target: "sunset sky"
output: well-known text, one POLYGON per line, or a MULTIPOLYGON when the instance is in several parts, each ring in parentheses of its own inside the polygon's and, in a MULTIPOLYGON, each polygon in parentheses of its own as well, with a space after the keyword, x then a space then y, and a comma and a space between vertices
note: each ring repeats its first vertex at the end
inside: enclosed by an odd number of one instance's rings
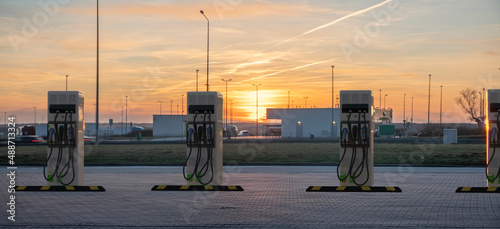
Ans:
MULTIPOLYGON (((162 100, 162 114, 170 114, 171 99, 174 115, 181 104, 182 95, 195 90, 196 69, 199 69, 199 88, 206 91, 206 70, 207 20, 198 12, 202 9, 210 20, 210 90, 225 93, 225 84, 220 79, 233 79, 228 85, 229 99, 233 99, 234 119, 245 121, 255 120, 255 87, 251 84, 263 84, 259 88, 259 117, 265 118, 265 108, 286 108, 288 91, 294 106, 304 107, 306 96, 308 107, 331 107, 331 65, 335 65, 335 94, 342 90, 373 90, 375 98, 375 106, 379 106, 379 88, 387 97, 386 106, 394 108, 394 122, 403 122, 403 96, 406 92, 406 116, 410 118, 412 97, 414 97, 414 122, 427 122, 428 75, 432 73, 431 104, 431 122, 439 122, 439 87, 443 84, 443 122, 469 122, 455 103, 459 90, 467 88, 480 89, 500 88, 500 0, 467 1, 463 0, 423 1, 399 0, 376 1, 322 0, 313 1, 303 0, 281 1, 261 0, 247 1, 229 0, 191 1, 141 0, 100 0, 100 122, 107 122, 111 118, 120 123, 122 107, 128 95, 128 120, 134 122, 152 122, 154 114, 159 114, 160 106, 158 101, 162 100)), ((85 118, 87 122, 95 122, 96 78, 96 0, 2 0, 0 4, 0 121, 4 124, 4 113, 17 116, 17 122, 33 122, 34 107, 37 106, 37 121, 41 122, 46 113, 48 91, 65 90, 65 75, 69 75, 68 89, 85 92, 85 118)))

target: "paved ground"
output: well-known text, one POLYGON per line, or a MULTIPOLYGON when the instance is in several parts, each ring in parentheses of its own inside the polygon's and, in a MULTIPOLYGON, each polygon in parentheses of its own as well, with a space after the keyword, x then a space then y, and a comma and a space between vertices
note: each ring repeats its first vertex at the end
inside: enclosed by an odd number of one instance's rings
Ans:
MULTIPOLYGON (((103 185, 107 192, 82 193, 56 192, 16 192, 16 222, 8 222, 6 210, 1 211, 0 227, 12 226, 25 227, 148 227, 170 226, 193 227, 222 227, 253 228, 271 227, 296 228, 435 228, 439 227, 460 228, 500 228, 500 193, 454 193, 455 189, 460 186, 485 186, 483 168, 441 168, 375 167, 375 186, 398 186, 403 189, 403 193, 306 193, 305 189, 312 185, 338 185, 334 173, 334 167, 314 166, 225 166, 225 184, 242 185, 245 192, 182 192, 150 191, 151 187, 158 184, 184 184, 180 171, 182 167, 86 167, 85 185, 103 185)), ((44 185, 40 167, 22 167, 17 170, 18 175, 16 180, 18 185, 44 185)), ((5 174, 0 181, 3 188, 0 194, 0 201, 7 210, 7 181, 5 174)), ((6 174, 7 170, 1 167, 0 172, 6 174)))

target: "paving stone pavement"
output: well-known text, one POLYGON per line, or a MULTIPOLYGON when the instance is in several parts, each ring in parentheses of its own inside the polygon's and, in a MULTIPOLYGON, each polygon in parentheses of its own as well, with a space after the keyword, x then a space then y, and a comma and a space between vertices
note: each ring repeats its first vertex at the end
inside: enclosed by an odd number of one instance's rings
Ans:
MULTIPOLYGON (((246 190, 242 192, 212 192, 150 191, 154 185, 164 184, 177 185, 184 184, 180 167, 173 166, 169 167, 118 166, 114 167, 85 167, 85 185, 103 185, 107 192, 16 192, 16 222, 7 221, 8 180, 5 174, 0 181, 3 188, 0 195, 3 206, 0 227, 66 228, 71 227, 81 228, 86 227, 102 228, 145 227, 272 228, 491 228, 500 228, 500 193, 454 193, 458 186, 486 186, 483 168, 455 167, 428 168, 424 167, 375 167, 375 186, 399 186, 403 193, 320 193, 304 192, 308 186, 327 186, 338 185, 334 166, 225 166, 224 185, 240 185, 246 190)), ((16 181, 18 185, 45 185, 41 167, 18 167, 16 181)), ((7 174, 8 170, 4 167, 0 172, 7 174)))

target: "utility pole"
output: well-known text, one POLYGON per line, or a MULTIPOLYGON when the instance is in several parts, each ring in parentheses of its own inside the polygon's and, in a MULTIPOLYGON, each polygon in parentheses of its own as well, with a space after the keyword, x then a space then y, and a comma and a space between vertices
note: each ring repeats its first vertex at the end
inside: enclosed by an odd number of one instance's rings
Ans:
POLYGON ((440 88, 441 88, 440 97, 440 124, 442 124, 442 95, 443 85, 441 85, 440 88))
POLYGON ((431 74, 429 74, 429 85, 428 100, 428 126, 430 123, 430 100, 431 84, 431 74))
POLYGON ((382 108, 381 103, 382 97, 381 93, 382 89, 379 89, 379 107, 382 108))
POLYGON ((256 137, 258 137, 258 89, 260 85, 261 87, 261 84, 253 84, 251 85, 256 86, 256 137))
POLYGON ((124 96, 126 97, 126 104, 125 109, 126 107, 125 118, 126 116, 125 120, 126 124, 125 122, 126 132, 125 134, 128 134, 128 96, 124 96))

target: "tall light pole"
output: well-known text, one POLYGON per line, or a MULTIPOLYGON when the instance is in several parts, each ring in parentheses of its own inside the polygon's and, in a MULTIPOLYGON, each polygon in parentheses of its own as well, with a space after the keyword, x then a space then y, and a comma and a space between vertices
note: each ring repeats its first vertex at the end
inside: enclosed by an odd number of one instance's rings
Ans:
POLYGON ((441 85, 440 88, 441 89, 440 94, 440 124, 442 124, 442 95, 443 85, 441 85))
POLYGON ((162 102, 164 101, 158 101, 158 102, 160 105, 160 116, 162 113, 162 102))
POLYGON ((404 94, 404 102, 403 117, 403 123, 407 122, 406 121, 405 111, 407 110, 405 108, 406 94, 404 94))
POLYGON ((207 22, 207 91, 209 91, 209 20, 205 15, 203 11, 204 10, 200 10, 200 13, 206 18, 207 22))
POLYGON ((123 120, 124 114, 123 106, 120 108, 122 108, 122 112, 121 115, 122 113, 121 120, 121 124, 122 122, 121 128, 122 136, 123 134, 123 124, 124 118, 123 120))
POLYGON ((184 110, 183 99, 184 95, 182 93, 182 97, 181 108, 181 115, 183 115, 184 110))
POLYGON ((198 91, 198 75, 199 69, 196 69, 196 91, 198 91))
POLYGON ((176 104, 177 108, 176 114, 178 115, 179 107, 178 103, 177 106, 176 104))
POLYGON ((412 97, 412 102, 411 115, 411 123, 413 123, 413 105, 414 97, 412 97))
POLYGON ((100 142, 99 141, 99 1, 97 0, 97 37, 96 62, 96 143, 100 142))
POLYGON ((7 124, 7 120, 6 115, 7 117, 6 113, 8 112, 4 112, 4 120, 5 124, 7 124))
POLYGON ((66 75, 66 91, 68 91, 68 79, 69 75, 66 75))
POLYGON ((331 106, 332 104, 331 113, 331 136, 333 139, 334 135, 334 129, 333 125, 334 121, 334 90, 334 65, 331 66, 332 70, 332 97, 331 106))
POLYGON ((223 128, 223 130, 225 129, 226 131, 226 137, 228 136, 227 133, 228 117, 228 95, 227 88, 228 82, 232 80, 233 79, 224 80, 223 78, 222 81, 224 81, 226 85, 226 107, 225 111, 226 123, 225 128, 223 128))
POLYGON ((483 88, 483 98, 482 102, 483 101, 482 105, 483 117, 486 116, 485 111, 485 104, 486 106, 485 101, 486 94, 485 92, 485 88, 483 88))
POLYGON ((125 120, 126 133, 124 134, 128 134, 128 96, 124 96, 126 97, 126 102, 125 109, 126 107, 125 111, 126 109, 125 116, 126 117, 125 120))
POLYGON ((307 108, 307 101, 308 97, 306 96, 302 97, 305 99, 305 108, 307 108))
POLYGON ((34 123, 36 126, 36 111, 37 107, 35 106, 31 108, 34 108, 34 123))
POLYGON ((429 74, 429 85, 428 100, 428 126, 430 123, 430 100, 431 84, 431 74, 429 74))
POLYGON ((173 115, 173 98, 171 101, 171 115, 173 115))
POLYGON ((382 108, 381 104, 382 98, 382 97, 381 93, 382 89, 379 89, 379 107, 382 108))
POLYGON ((230 125, 233 125, 233 101, 232 103, 233 99, 229 99, 230 105, 231 103, 230 110, 230 116, 231 118, 230 117, 231 122, 230 120, 230 125))
POLYGON ((256 86, 256 137, 258 137, 258 89, 260 85, 261 87, 261 84, 253 84, 251 85, 256 86))
POLYGON ((389 94, 385 94, 384 99, 384 110, 386 107, 386 98, 388 95, 389 94))

